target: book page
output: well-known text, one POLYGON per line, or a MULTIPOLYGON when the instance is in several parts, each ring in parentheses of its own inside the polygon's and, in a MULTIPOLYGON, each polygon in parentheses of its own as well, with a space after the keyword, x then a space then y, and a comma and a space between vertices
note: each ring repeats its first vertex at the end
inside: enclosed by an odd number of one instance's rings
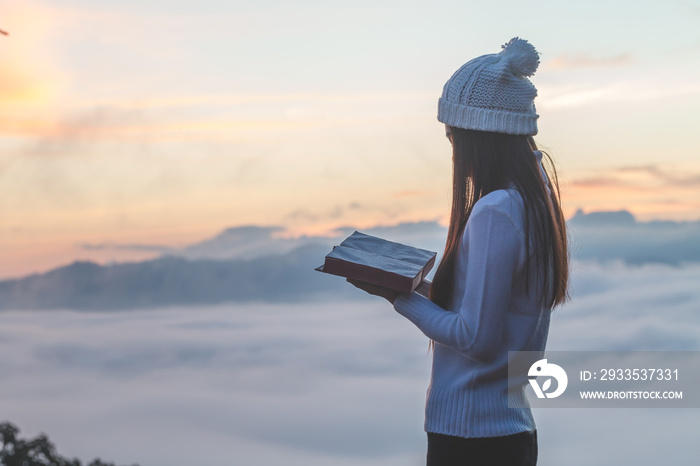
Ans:
POLYGON ((420 265, 422 268, 436 253, 371 236, 356 231, 339 245, 348 248, 352 248, 410 263, 420 265))
POLYGON ((326 257, 369 267, 411 278, 416 277, 421 270, 424 264, 416 264, 379 255, 374 253, 353 248, 345 247, 341 245, 334 248, 326 257))

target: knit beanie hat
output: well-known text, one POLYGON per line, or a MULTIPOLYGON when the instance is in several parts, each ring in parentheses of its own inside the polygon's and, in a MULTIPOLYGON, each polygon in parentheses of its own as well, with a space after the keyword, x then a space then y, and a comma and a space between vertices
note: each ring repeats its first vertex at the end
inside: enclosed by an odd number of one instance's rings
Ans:
POLYGON ((514 134, 537 135, 537 115, 533 99, 537 96, 537 90, 527 77, 534 74, 539 64, 539 55, 533 45, 522 39, 515 37, 503 46, 499 53, 483 55, 471 60, 458 69, 446 83, 438 103, 438 120, 448 125, 468 129, 514 134))

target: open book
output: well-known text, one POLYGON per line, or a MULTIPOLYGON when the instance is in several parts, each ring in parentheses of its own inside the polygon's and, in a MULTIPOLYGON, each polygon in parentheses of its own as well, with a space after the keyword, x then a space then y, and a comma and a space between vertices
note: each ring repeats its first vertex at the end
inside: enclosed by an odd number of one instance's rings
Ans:
POLYGON ((418 287, 435 263, 436 253, 390 241, 355 231, 352 235, 347 238, 326 255, 324 264, 315 270, 371 283, 389 288, 399 292, 410 293, 418 287))

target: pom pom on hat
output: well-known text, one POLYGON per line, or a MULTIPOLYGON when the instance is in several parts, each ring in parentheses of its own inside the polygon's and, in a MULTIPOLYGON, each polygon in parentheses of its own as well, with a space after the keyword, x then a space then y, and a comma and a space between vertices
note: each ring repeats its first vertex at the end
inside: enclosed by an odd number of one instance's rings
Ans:
POLYGON ((502 46, 501 54, 508 60, 510 70, 515 75, 521 77, 533 76, 539 65, 539 55, 534 46, 525 40, 514 36, 509 42, 502 46))

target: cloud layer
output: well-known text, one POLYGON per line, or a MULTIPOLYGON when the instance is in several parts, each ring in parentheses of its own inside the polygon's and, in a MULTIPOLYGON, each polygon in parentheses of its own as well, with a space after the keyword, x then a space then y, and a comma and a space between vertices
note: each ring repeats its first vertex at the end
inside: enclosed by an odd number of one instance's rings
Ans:
MULTIPOLYGON (((423 402, 431 373, 426 337, 380 298, 365 301, 330 300, 292 304, 231 304, 194 308, 173 307, 125 312, 88 313, 71 311, 0 312, 0 369, 5 377, 0 392, 4 418, 14 421, 27 436, 46 431, 62 454, 84 458, 105 457, 120 462, 154 466, 231 465, 232 454, 241 466, 275 464, 341 466, 356 464, 387 466, 425 463, 426 439, 423 427, 423 402)), ((673 267, 659 264, 640 266, 575 262, 573 269, 574 301, 553 313, 548 350, 700 350, 700 293, 696 285, 700 276, 700 265, 673 267)), ((688 464, 694 456, 698 410, 624 410, 536 409, 541 465, 616 465, 688 464)))

